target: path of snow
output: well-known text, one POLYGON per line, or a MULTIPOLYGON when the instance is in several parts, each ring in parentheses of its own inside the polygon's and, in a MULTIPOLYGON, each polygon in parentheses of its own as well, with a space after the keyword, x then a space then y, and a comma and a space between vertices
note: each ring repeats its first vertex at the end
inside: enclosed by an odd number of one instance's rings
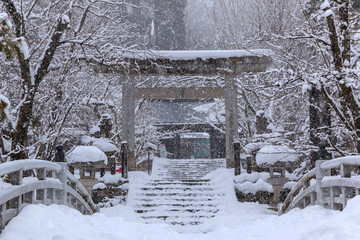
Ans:
MULTIPOLYGON (((220 239, 229 240, 235 239, 248 240, 265 240, 269 239, 286 240, 323 240, 358 240, 360 231, 360 196, 351 200, 343 212, 324 209, 318 206, 310 207, 303 210, 296 209, 278 217, 274 212, 267 210, 267 206, 253 203, 237 203, 232 186, 232 170, 220 169, 208 175, 218 186, 223 188, 227 193, 225 204, 227 208, 218 214, 216 218, 212 219, 206 224, 199 226, 199 233, 179 233, 166 224, 145 224, 133 211, 132 207, 120 205, 110 208, 102 209, 101 213, 88 216, 81 215, 78 211, 64 206, 53 205, 49 206, 39 205, 28 206, 15 218, 8 225, 1 236, 0 240, 137 240, 167 239, 176 240, 216 240, 220 239)), ((150 178, 142 173, 131 173, 130 180, 134 186, 150 178)))

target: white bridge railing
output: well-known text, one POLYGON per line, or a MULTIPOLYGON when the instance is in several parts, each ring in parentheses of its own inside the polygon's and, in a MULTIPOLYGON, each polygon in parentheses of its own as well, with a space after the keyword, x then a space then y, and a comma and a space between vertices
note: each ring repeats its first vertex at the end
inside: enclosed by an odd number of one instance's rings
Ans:
POLYGON ((360 177, 359 173, 360 165, 360 156, 348 156, 329 160, 320 160, 316 162, 316 168, 307 173, 292 189, 282 205, 279 209, 280 213, 285 213, 296 207, 304 208, 310 205, 321 205, 327 208, 341 210, 345 208, 348 200, 360 194, 360 177))
POLYGON ((83 186, 67 169, 67 163, 54 163, 42 160, 32 160, 19 160, 0 164, 0 232, 12 218, 14 218, 26 205, 33 204, 60 204, 72 207, 84 214, 91 214, 96 212, 96 207, 88 193, 83 186), (24 170, 30 170, 35 177, 23 177, 24 170))

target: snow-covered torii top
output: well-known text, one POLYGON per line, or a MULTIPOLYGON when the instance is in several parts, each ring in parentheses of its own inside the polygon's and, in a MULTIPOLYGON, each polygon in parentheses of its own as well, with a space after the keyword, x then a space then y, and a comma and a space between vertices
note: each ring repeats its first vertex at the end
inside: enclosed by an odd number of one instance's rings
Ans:
POLYGON ((271 64, 274 53, 271 50, 264 49, 247 50, 188 50, 166 51, 149 50, 147 51, 130 51, 118 53, 118 58, 122 61, 115 63, 107 63, 101 62, 101 68, 97 62, 96 70, 100 72, 115 71, 120 74, 128 75, 129 74, 135 74, 156 75, 160 74, 181 75, 217 75, 222 72, 228 72, 236 74, 243 72, 263 72, 271 64))

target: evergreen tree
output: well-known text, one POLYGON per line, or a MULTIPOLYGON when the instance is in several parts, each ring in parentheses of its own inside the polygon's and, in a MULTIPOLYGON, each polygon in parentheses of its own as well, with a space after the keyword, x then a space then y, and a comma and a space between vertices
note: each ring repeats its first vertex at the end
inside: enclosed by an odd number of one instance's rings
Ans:
POLYGON ((164 50, 177 50, 184 49, 185 45, 185 37, 186 35, 184 18, 185 14, 186 0, 155 0, 155 17, 154 21, 155 25, 155 44, 154 48, 164 50))

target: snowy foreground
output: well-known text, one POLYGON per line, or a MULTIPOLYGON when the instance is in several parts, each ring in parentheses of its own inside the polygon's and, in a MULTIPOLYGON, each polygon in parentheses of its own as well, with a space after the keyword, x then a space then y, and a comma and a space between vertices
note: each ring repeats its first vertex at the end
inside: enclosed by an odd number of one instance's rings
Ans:
MULTIPOLYGON (((19 215, 10 222, 0 237, 1 240, 81 240, 135 240, 168 239, 205 240, 259 239, 264 240, 269 239, 300 240, 309 239, 343 240, 360 239, 360 196, 350 201, 346 209, 342 212, 324 209, 318 206, 307 208, 303 210, 296 209, 279 217, 275 212, 267 210, 267 206, 253 203, 238 203, 235 198, 234 192, 232 188, 232 170, 222 169, 207 176, 214 181, 221 187, 227 191, 226 202, 227 207, 214 218, 205 224, 196 227, 196 233, 180 233, 171 226, 164 224, 145 224, 134 212, 130 206, 118 205, 114 207, 102 209, 101 213, 97 213, 90 216, 81 215, 78 211, 64 206, 53 205, 49 206, 39 205, 32 205, 25 208, 19 215)), ((146 181, 148 177, 141 173, 133 173, 130 177, 133 185, 129 189, 142 181, 146 181)))

